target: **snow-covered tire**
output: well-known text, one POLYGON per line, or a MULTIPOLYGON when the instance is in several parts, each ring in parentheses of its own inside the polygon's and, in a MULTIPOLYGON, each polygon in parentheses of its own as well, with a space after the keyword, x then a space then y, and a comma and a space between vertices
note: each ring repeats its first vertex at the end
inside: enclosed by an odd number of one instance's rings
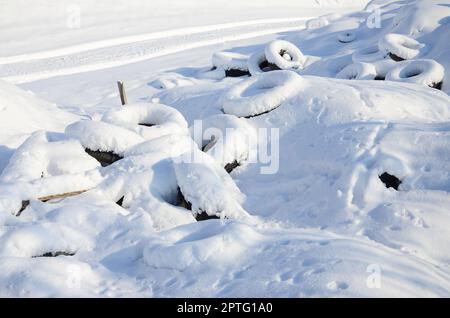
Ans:
POLYGON ((248 67, 249 73, 253 76, 266 72, 276 70, 280 70, 279 67, 274 64, 269 63, 266 58, 265 52, 263 51, 259 51, 254 53, 249 57, 248 63, 248 67))
POLYGON ((197 76, 200 79, 219 80, 221 80, 225 78, 226 77, 225 70, 220 68, 214 67, 207 67, 209 68, 204 68, 198 71, 197 76))
POLYGON ((283 70, 295 70, 303 67, 304 57, 302 53, 299 48, 290 42, 282 40, 275 40, 267 44, 265 48, 265 55, 268 62, 274 64, 279 68, 283 70))
POLYGON ((336 78, 340 79, 355 80, 374 80, 377 76, 377 72, 375 67, 373 64, 361 62, 357 62, 347 66, 336 75, 336 78))
POLYGON ((200 131, 196 126, 191 127, 191 135, 201 149, 212 157, 229 173, 235 168, 250 159, 254 159, 256 155, 257 134, 255 129, 247 120, 230 115, 223 114, 207 117, 202 121, 201 132, 201 136, 197 136, 200 131))
POLYGON ((359 49, 353 52, 352 57, 352 61, 355 62, 367 62, 365 63, 375 62, 383 59, 389 54, 387 53, 379 50, 378 46, 377 45, 373 45, 371 46, 365 47, 361 49, 359 49))
POLYGON ((102 121, 131 130, 140 135, 147 140, 156 138, 165 135, 176 133, 178 134, 187 132, 188 125, 182 114, 175 109, 165 105, 154 103, 139 103, 137 104, 132 104, 111 109, 104 114, 102 118, 102 121))
POLYGON ((375 80, 385 80, 387 73, 398 64, 397 63, 391 59, 385 59, 373 63, 373 64, 375 67, 377 74, 375 80))
POLYGON ((68 138, 79 140, 81 144, 85 147, 87 153, 92 156, 100 162, 103 167, 123 158, 125 151, 129 148, 146 140, 142 136, 127 129, 100 121, 83 120, 74 123, 66 127, 65 134, 68 138))
POLYGON ((295 72, 283 70, 260 74, 243 81, 231 87, 228 91, 224 93, 219 101, 225 114, 229 114, 241 117, 251 117, 263 114, 271 111, 278 107, 288 99, 296 94, 296 90, 302 83, 302 78, 295 72))
POLYGON ((399 61, 415 59, 421 54, 421 50, 425 47, 425 45, 409 37, 399 34, 391 33, 386 35, 379 39, 378 46, 381 51, 387 53, 395 61, 399 61))
POLYGON ((412 83, 416 83, 439 89, 441 88, 444 77, 445 71, 444 67, 440 64, 433 60, 427 59, 417 59, 419 60, 414 60, 399 62, 386 76, 386 80, 392 81, 412 83))
POLYGON ((348 31, 346 32, 340 33, 338 36, 338 40, 340 43, 344 43, 344 44, 353 42, 356 38, 356 34, 353 32, 348 31))
POLYGON ((222 51, 224 52, 218 52, 214 53, 212 57, 212 61, 213 67, 219 69, 223 69, 226 77, 237 77, 246 76, 250 75, 248 68, 248 56, 238 53, 232 52, 228 52, 222 51))
POLYGON ((195 148, 192 152, 188 152, 174 159, 174 169, 181 196, 181 201, 180 205, 192 211, 195 218, 199 221, 214 218, 245 218, 250 215, 241 207, 244 198, 234 181, 226 171, 209 155, 195 148))

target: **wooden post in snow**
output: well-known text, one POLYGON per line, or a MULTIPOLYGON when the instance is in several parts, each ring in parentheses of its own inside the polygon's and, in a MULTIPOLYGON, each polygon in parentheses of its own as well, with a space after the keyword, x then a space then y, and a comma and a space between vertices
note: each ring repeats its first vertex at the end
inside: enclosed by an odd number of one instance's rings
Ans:
POLYGON ((121 102, 122 105, 126 105, 128 103, 127 101, 127 97, 125 92, 124 85, 123 81, 119 81, 117 82, 120 96, 121 102))

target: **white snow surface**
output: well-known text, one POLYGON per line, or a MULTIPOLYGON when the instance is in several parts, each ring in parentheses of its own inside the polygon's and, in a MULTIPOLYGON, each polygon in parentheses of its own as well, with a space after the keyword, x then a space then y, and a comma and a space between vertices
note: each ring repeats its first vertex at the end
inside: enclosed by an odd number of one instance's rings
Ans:
POLYGON ((32 6, 24 1, 5 1, 0 4, 0 41, 0 79, 21 84, 19 88, 0 80, 0 297, 361 297, 450 297, 450 254, 448 248, 450 233, 450 41, 450 0, 364 1, 329 0, 311 1, 207 1, 121 1, 78 1, 82 12, 81 28, 70 29, 66 24, 72 1, 38 0, 32 6), (259 68, 267 45, 277 39, 286 40, 299 48, 304 58, 301 69, 264 72, 259 68), (223 69, 211 71, 213 53, 230 52, 239 57, 251 57, 247 65, 253 77, 227 78, 223 69), (381 39, 392 38, 394 33, 420 42, 420 53, 403 62, 391 61, 381 39), (103 168, 82 148, 115 152, 125 158, 103 168), (412 65, 411 75, 426 77, 427 81, 404 80, 392 76, 408 65, 412 65), (124 80, 130 105, 120 106, 115 80, 124 80), (379 177, 384 171, 402 180, 397 190, 385 186, 379 177), (80 195, 42 202, 39 197, 84 190, 80 195), (221 218, 197 222, 194 216, 202 210, 221 218), (179 189, 192 206, 192 212, 178 205, 179 189), (438 77, 444 77, 441 90, 426 86, 438 77), (197 120, 202 120, 203 138, 194 139, 197 120), (222 167, 234 160, 241 164, 229 174, 222 167), (380 25, 374 28, 372 18, 376 7, 381 14, 380 25), (260 129, 269 131, 268 140, 260 140, 260 129), (270 163, 274 168, 271 174, 262 172, 270 163), (30 204, 16 217, 25 199, 30 204), (163 125, 164 133, 152 133, 163 125), (148 120, 153 127, 140 126, 148 120))

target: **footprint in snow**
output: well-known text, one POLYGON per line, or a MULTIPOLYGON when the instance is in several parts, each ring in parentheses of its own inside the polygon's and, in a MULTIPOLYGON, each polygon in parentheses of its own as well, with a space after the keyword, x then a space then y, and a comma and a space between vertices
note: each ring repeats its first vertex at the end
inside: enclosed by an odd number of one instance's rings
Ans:
POLYGON ((327 288, 333 291, 345 290, 350 286, 347 283, 343 282, 336 281, 332 281, 327 284, 327 288))

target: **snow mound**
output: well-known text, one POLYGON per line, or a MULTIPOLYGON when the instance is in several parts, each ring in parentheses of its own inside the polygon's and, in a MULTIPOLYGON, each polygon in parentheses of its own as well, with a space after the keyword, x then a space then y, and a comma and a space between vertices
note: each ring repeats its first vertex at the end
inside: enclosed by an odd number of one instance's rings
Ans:
POLYGON ((203 266, 207 266, 215 269, 224 268, 237 261, 247 252, 249 248, 258 243, 263 237, 258 233, 249 225, 232 221, 220 221, 210 220, 195 224, 189 225, 161 233, 162 237, 158 240, 153 241, 146 246, 144 250, 144 261, 149 265, 161 269, 174 269, 179 271, 183 271, 187 270, 192 271, 199 270, 203 266))
POLYGON ((30 181, 51 176, 80 173, 86 171, 99 167, 99 163, 87 154, 79 142, 74 140, 69 140, 53 141, 49 140, 47 132, 39 131, 32 134, 14 153, 10 160, 8 165, 3 171, 0 176, 0 183, 20 181, 30 181))
POLYGON ((160 76, 156 79, 150 82, 149 85, 155 88, 160 89, 171 89, 175 87, 189 86, 197 84, 195 83, 197 82, 193 79, 182 76, 180 74, 174 73, 172 74, 164 74, 160 76))
POLYGON ((73 229, 60 225, 52 223, 40 223, 40 224, 24 226, 10 230, 0 237, 0 257, 43 257, 56 256, 59 254, 68 256, 76 254, 80 249, 87 250, 91 247, 92 243, 79 233, 73 229))
POLYGON ((24 90, 0 80, 0 125, 2 128, 2 133, 0 139, 2 143, 9 143, 13 142, 14 146, 21 143, 28 135, 37 130, 44 130, 62 132, 66 125, 79 119, 72 114, 59 109, 58 107, 38 98, 31 93, 25 91, 24 90))

